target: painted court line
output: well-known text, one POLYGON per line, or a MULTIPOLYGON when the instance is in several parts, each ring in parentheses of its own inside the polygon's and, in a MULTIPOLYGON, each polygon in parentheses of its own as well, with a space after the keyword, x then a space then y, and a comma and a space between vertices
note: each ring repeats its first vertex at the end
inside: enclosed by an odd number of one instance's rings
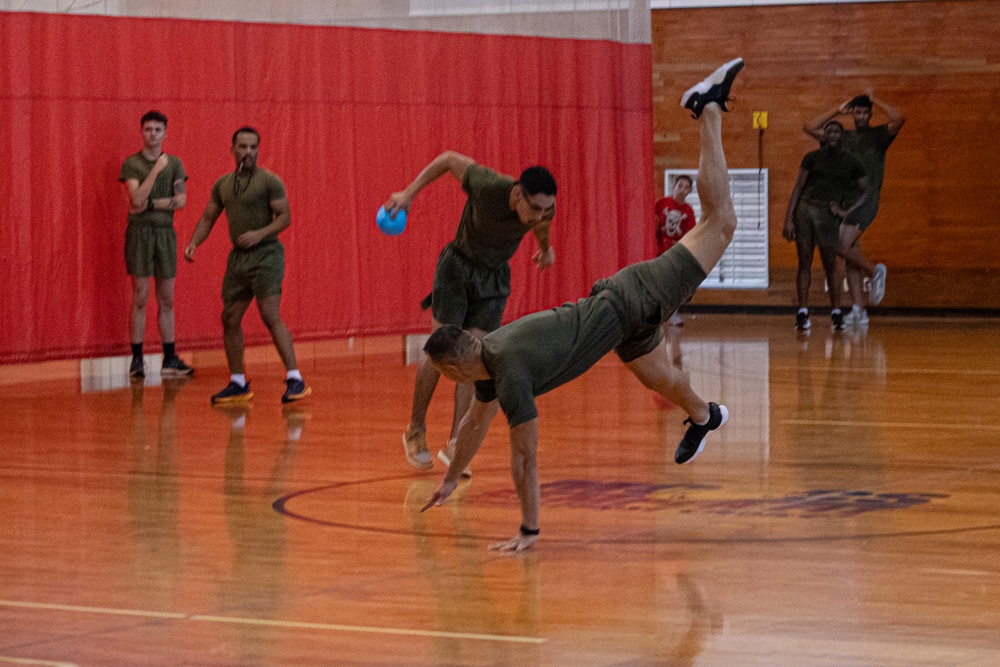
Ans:
POLYGON ((34 666, 39 667, 78 667, 75 663, 58 662, 20 658, 5 656, 0 656, 0 663, 9 664, 34 666))
MULTIPOLYGON (((347 632, 471 640, 514 643, 541 644, 549 641, 544 638, 518 636, 393 628, 276 620, 196 614, 192 615, 177 613, 69 605, 0 600, 0 606, 99 614, 107 614, 192 621, 253 625, 302 629, 325 630, 333 632, 347 632)), ((27 662, 22 664, 50 665, 60 667, 75 667, 64 663, 27 662)))
POLYGON ((971 423, 961 424, 923 423, 899 422, 814 420, 804 420, 782 419, 777 421, 782 424, 797 425, 832 426, 866 427, 871 428, 916 428, 932 430, 995 431, 1000 431, 1000 425, 988 425, 971 423))

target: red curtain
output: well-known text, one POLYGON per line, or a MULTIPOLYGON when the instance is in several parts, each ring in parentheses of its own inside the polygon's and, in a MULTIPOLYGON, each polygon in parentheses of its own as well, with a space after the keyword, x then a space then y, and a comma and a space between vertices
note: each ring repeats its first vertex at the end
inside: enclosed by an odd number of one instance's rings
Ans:
MULTIPOLYGON (((164 149, 181 157, 189 174, 187 207, 175 215, 179 246, 184 247, 217 178, 234 167, 229 151, 231 132, 248 123, 262 134, 259 164, 280 174, 288 188, 293 224, 281 237, 288 252, 282 314, 298 340, 425 330, 430 320, 417 304, 429 291, 437 253, 453 237, 465 196, 449 176, 427 188, 414 202, 405 234, 391 239, 375 228, 375 212, 391 192, 403 188, 441 150, 455 149, 501 172, 516 175, 526 165, 545 164, 559 183, 558 212, 551 229, 558 263, 540 275, 530 261, 536 243, 529 236, 513 261, 513 289, 507 319, 586 295, 593 280, 653 254, 653 239, 647 231, 653 197, 650 46, 614 42, 326 27, 0 12, 0 250, 0 363, 127 353, 130 285, 122 259, 127 206, 117 176, 122 159, 140 149, 139 116, 155 107, 170 117, 164 149)), ((180 349, 221 346, 220 289, 229 243, 224 216, 191 265, 180 259, 176 284, 177 339, 180 349)), ((255 314, 245 322, 248 343, 270 340, 255 314)), ((157 342, 154 304, 148 316, 148 341, 157 342)))

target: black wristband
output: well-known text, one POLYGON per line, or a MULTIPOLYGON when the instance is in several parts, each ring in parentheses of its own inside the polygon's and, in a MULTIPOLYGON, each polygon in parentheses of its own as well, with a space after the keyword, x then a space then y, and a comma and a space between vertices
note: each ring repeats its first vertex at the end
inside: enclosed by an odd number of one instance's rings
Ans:
POLYGON ((523 536, 537 536, 541 533, 539 528, 531 529, 527 528, 523 523, 520 527, 520 534, 523 536))

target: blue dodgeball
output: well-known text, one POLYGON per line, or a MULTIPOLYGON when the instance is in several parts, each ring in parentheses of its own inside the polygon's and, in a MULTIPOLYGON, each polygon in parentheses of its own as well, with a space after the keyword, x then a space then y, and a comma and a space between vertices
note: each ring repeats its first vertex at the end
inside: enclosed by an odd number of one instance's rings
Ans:
POLYGON ((390 236, 398 236, 403 232, 406 226, 406 211, 402 209, 397 209, 393 218, 387 213, 383 205, 378 211, 376 218, 378 228, 384 233, 390 236))

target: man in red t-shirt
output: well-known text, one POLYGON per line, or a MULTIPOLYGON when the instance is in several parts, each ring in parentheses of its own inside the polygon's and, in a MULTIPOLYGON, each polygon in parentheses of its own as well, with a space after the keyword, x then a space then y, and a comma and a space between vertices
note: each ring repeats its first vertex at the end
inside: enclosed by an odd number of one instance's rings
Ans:
MULTIPOLYGON (((684 201, 691 192, 693 187, 693 181, 689 176, 681 175, 674 180, 673 196, 659 199, 655 204, 656 228, 656 236, 658 251, 658 255, 662 255, 674 245, 688 232, 695 226, 696 218, 692 207, 684 201)), ((677 311, 668 320, 665 327, 674 326, 683 326, 683 320, 677 311)))
POLYGON ((696 220, 693 209, 685 201, 692 190, 693 184, 692 179, 685 175, 680 175, 675 179, 672 197, 665 197, 655 202, 656 228, 656 235, 658 250, 658 255, 662 255, 695 226, 696 220))

